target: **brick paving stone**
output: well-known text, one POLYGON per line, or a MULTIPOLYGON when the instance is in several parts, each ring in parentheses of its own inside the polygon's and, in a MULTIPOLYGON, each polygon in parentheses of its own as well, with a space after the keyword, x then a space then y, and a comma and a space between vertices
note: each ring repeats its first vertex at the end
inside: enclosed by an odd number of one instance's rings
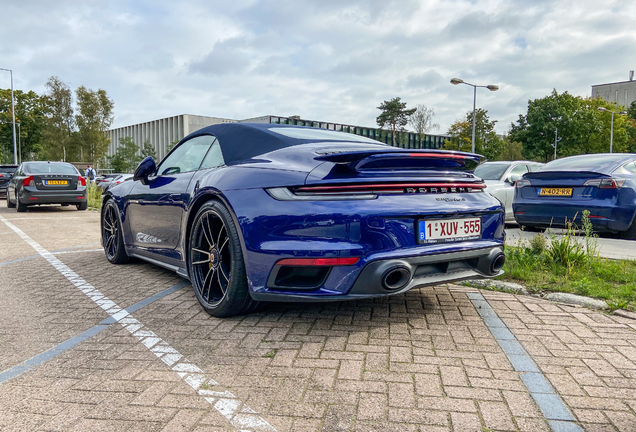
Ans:
MULTIPOLYGON (((249 316, 217 319, 202 311, 191 288, 180 290, 134 313, 136 317, 262 416, 280 432, 329 430, 384 431, 413 431, 494 430, 549 431, 546 422, 515 371, 468 298, 467 292, 481 292, 519 339, 586 430, 630 430, 636 411, 636 327, 627 319, 588 310, 557 305, 543 299, 484 291, 452 284, 422 288, 388 298, 345 303, 317 304, 272 304, 249 316)), ((114 326, 43 365, 0 386, 0 428, 66 430, 93 428, 137 430, 235 430, 226 419, 120 326, 114 326)), ((0 290, 1 345, 17 348, 0 354, 0 365, 10 366, 83 331, 105 318, 105 314, 42 259, 33 259, 1 267, 0 290), (37 297, 39 290, 55 288, 50 303, 24 308, 24 286, 37 297)), ((62 254, 59 259, 124 308, 181 280, 176 275, 145 263, 112 267, 101 254, 62 254)), ((32 230, 34 222, 27 219, 15 221, 41 244, 52 245, 58 240, 72 247, 71 224, 56 224, 56 231, 32 230)), ((99 241, 98 217, 93 214, 80 223, 96 229, 81 239, 85 243, 99 241)), ((78 213, 59 211, 64 218, 78 213)), ((16 258, 27 249, 16 247, 16 258)))

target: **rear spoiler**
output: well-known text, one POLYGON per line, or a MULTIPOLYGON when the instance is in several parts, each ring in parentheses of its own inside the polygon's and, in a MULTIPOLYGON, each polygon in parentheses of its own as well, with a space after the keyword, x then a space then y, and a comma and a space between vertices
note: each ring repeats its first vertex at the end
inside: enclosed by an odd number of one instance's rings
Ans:
POLYGON ((483 156, 472 153, 438 150, 393 149, 346 151, 321 154, 314 159, 339 164, 346 164, 350 169, 357 170, 372 169, 371 166, 378 167, 395 165, 396 168, 412 166, 418 168, 446 168, 472 171, 478 166, 483 156))

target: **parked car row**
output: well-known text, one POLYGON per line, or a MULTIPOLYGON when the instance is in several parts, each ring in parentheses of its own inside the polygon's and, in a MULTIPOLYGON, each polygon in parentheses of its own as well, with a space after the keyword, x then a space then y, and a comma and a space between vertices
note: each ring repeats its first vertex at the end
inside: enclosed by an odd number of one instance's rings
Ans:
POLYGON ((499 199, 506 209, 506 223, 515 222, 529 230, 539 230, 551 227, 564 229, 571 223, 581 228, 583 212, 587 210, 593 227, 596 232, 616 233, 625 239, 636 240, 636 154, 597 154, 581 155, 563 158, 544 164, 525 161, 503 162, 487 162, 476 168, 475 175, 483 179, 487 186, 487 192, 499 199))

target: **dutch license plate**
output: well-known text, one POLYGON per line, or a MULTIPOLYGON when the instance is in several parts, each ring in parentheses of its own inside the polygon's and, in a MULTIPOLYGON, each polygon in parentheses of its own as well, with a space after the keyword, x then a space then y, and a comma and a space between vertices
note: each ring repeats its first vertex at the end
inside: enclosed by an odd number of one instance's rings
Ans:
POLYGON ((539 195, 542 196, 572 196, 572 193, 573 189, 571 188, 541 188, 540 191, 539 195))
POLYGON ((472 240, 481 238, 481 218, 468 218, 466 219, 419 220, 418 225, 418 243, 439 243, 472 240))
POLYGON ((45 185, 68 185, 68 180, 48 180, 44 182, 47 184, 45 185))

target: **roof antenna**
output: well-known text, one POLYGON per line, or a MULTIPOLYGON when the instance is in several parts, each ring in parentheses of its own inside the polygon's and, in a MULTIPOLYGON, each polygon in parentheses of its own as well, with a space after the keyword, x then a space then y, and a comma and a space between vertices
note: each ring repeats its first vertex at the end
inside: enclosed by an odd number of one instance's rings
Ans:
POLYGON ((634 70, 631 70, 629 73, 629 81, 633 81, 634 74, 634 70))

